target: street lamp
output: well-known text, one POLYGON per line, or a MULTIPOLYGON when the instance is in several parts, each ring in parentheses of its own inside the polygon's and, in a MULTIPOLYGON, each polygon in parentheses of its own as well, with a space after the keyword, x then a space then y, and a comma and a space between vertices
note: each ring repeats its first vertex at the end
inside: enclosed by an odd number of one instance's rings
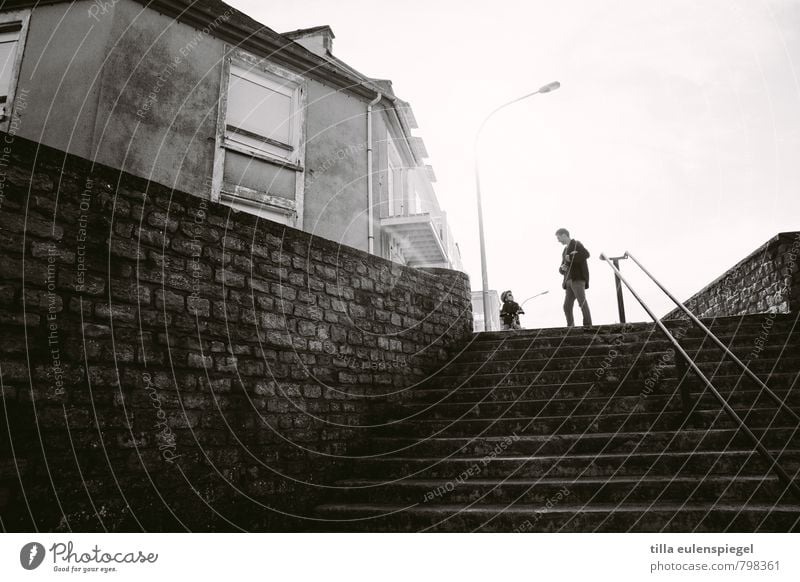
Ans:
POLYGON ((542 295, 550 293, 548 292, 550 291, 546 290, 545 290, 533 296, 529 297, 523 301, 520 305, 521 309, 524 305, 526 303, 530 300, 542 295))
POLYGON ((488 331, 489 312, 487 263, 486 258, 480 183, 478 146, 480 135, 484 127, 491 117, 503 108, 540 93, 548 93, 560 88, 560 83, 556 81, 543 86, 538 90, 515 99, 504 104, 498 107, 488 114, 481 124, 476 134, 474 149, 474 160, 477 198, 479 230, 479 238, 481 258, 482 286, 482 295, 484 315, 484 331, 488 331))

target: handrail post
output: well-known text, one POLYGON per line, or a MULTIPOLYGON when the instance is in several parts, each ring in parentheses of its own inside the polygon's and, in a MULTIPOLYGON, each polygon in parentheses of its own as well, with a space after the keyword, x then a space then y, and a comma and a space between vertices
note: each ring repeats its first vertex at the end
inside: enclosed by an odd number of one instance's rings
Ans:
MULTIPOLYGON (((626 319, 621 280, 615 271, 615 282, 619 319, 621 324, 626 323, 626 319)), ((618 257, 608 257, 613 263, 616 271, 619 271, 619 260, 623 260, 628 258, 627 252, 623 255, 618 257)))

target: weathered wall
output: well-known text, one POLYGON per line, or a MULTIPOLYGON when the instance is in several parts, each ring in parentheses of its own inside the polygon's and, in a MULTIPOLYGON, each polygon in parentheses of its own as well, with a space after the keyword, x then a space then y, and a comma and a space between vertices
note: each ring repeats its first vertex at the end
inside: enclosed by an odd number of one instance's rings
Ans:
POLYGON ((84 530, 302 528, 304 523, 275 512, 279 509, 303 513, 335 475, 338 454, 357 450, 370 431, 364 427, 386 404, 402 397, 445 356, 445 349, 467 339, 472 332, 468 279, 459 272, 411 270, 348 247, 203 200, 0 133, 6 149, 0 164, 0 361, 3 407, 0 446, 0 511, 5 529, 84 530))
MULTIPOLYGON (((33 12, 31 30, 24 54, 20 88, 29 90, 19 135, 179 189, 209 198, 224 43, 212 34, 199 34, 197 30, 129 0, 121 0, 90 17, 91 2, 37 7, 33 12)), ((368 245, 366 100, 311 79, 306 71, 295 71, 307 79, 306 140, 305 173, 299 173, 228 151, 225 167, 225 181, 250 188, 268 190, 271 195, 295 200, 295 179, 304 180, 304 230, 366 251, 368 245)), ((379 206, 385 170, 386 113, 379 105, 375 112, 374 207, 376 252, 380 252, 379 206)))
MULTIPOLYGON (((683 303, 699 317, 733 316, 768 312, 783 313, 800 313, 800 232, 778 234, 696 294, 683 303)), ((681 317, 683 312, 676 308, 663 318, 670 319, 681 317)))
POLYGON ((106 59, 103 65, 101 91, 94 137, 97 161, 181 190, 209 197, 213 162, 223 50, 223 43, 208 35, 199 35, 197 30, 144 7, 138 3, 124 0, 116 3, 108 14, 100 17, 99 27, 111 27, 106 59))
POLYGON ((367 175, 367 107, 364 102, 315 81, 308 81, 309 114, 307 125, 304 230, 366 251, 368 246, 367 175))
POLYGON ((90 158, 93 153, 94 132, 102 75, 103 62, 106 58, 112 19, 108 16, 99 21, 89 17, 87 11, 93 2, 85 1, 39 6, 33 11, 21 66, 17 91, 29 90, 24 108, 15 106, 14 113, 20 115, 19 135, 82 157, 90 158))

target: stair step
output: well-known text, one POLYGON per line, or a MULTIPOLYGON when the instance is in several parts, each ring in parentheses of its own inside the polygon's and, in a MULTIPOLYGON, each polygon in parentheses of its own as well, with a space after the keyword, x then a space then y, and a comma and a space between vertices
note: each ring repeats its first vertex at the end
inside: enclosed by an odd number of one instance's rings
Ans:
MULTIPOLYGON (((632 333, 621 333, 617 331, 584 331, 580 328, 574 328, 565 334, 549 330, 527 330, 496 332, 481 332, 474 334, 471 340, 459 351, 538 347, 559 347, 604 345, 610 347, 621 342, 628 344, 645 345, 650 342, 669 342, 666 336, 652 325, 648 328, 638 328, 632 333)), ((760 326, 744 326, 737 328, 711 329, 724 344, 744 347, 745 342, 752 345, 756 338, 761 338, 768 342, 795 342, 800 340, 800 326, 789 323, 775 326, 767 331, 760 326)), ((683 334, 678 334, 675 329, 670 329, 681 345, 693 347, 716 345, 709 337, 699 330, 693 330, 683 334)))
MULTIPOLYGON (((611 370, 618 372, 635 367, 648 369, 657 366, 672 366, 676 364, 674 351, 660 350, 646 353, 638 353, 629 354, 612 352, 601 355, 542 358, 522 358, 514 360, 503 360, 459 357, 438 370, 437 374, 455 376, 479 373, 484 374, 495 374, 503 372, 556 371, 569 371, 583 369, 592 371, 599 375, 611 370)), ((763 357, 746 362, 753 372, 770 371, 781 367, 796 371, 800 366, 800 358, 796 352, 784 352, 780 359, 763 357)), ((703 368, 713 369, 712 365, 733 369, 733 373, 740 373, 741 369, 734 361, 710 351, 704 350, 694 356, 694 360, 703 368)))
MULTIPOLYGON (((682 410, 682 397, 679 392, 667 395, 657 394, 630 396, 597 396, 578 398, 566 398, 502 400, 470 401, 427 403, 407 403, 398 410, 397 417, 405 418, 454 419, 468 417, 484 418, 545 416, 569 414, 588 414, 676 411, 682 410)), ((733 408, 750 408, 759 403, 767 407, 774 402, 764 391, 739 391, 728 396, 727 401, 733 408)), ((719 407, 718 400, 707 390, 702 393, 690 393, 690 399, 704 409, 714 409, 719 407)), ((778 395, 788 406, 800 411, 800 392, 788 393, 781 390, 778 395)))
MULTIPOLYGON (((594 369, 577 369, 565 371, 519 372, 512 370, 500 373, 480 373, 456 375, 440 374, 430 377, 419 384, 418 389, 457 387, 479 387, 503 385, 530 385, 536 383, 548 384, 601 383, 621 383, 626 384, 637 383, 640 387, 647 379, 677 379, 679 372, 670 366, 662 369, 658 376, 654 370, 636 367, 607 371, 600 376, 594 369)), ((754 371, 760 379, 771 387, 774 381, 784 386, 792 385, 798 379, 797 368, 789 369, 782 364, 774 368, 768 367, 765 374, 764 366, 759 366, 754 371)), ((714 381, 717 377, 739 379, 743 382, 753 382, 733 364, 716 365, 705 363, 698 366, 705 376, 714 381)))
MULTIPOLYGON (((657 342, 591 345, 587 346, 566 346, 546 348, 541 346, 531 346, 524 348, 509 348, 486 350, 468 350, 451 355, 450 363, 455 364, 471 362, 506 362, 547 360, 554 358, 579 358, 583 360, 594 358, 604 359, 613 356, 612 350, 616 350, 617 357, 624 355, 632 356, 659 353, 674 353, 674 347, 665 339, 657 342)), ((772 359, 800 354, 800 342, 787 343, 779 338, 776 342, 767 344, 755 354, 758 359, 772 359)), ((724 358, 722 350, 714 345, 683 345, 690 356, 706 361, 717 361, 724 358)), ((741 342, 729 347, 737 357, 746 362, 754 352, 754 338, 747 338, 748 342, 741 342)))
POLYGON ((635 476, 603 479, 585 478, 578 480, 553 478, 527 479, 471 479, 462 483, 444 480, 409 479, 391 483, 366 479, 350 479, 337 482, 335 486, 345 488, 338 498, 338 502, 381 502, 391 498, 393 503, 402 503, 483 505, 503 503, 508 505, 531 504, 545 505, 549 500, 568 499, 571 505, 631 503, 631 500, 652 499, 658 502, 747 502, 752 499, 779 499, 784 496, 791 502, 783 484, 774 476, 723 476, 660 478, 635 476))
POLYGON ((368 531, 515 532, 781 532, 798 531, 799 505, 754 504, 743 506, 737 503, 712 505, 708 504, 661 503, 571 505, 563 504, 548 508, 538 504, 509 506, 505 505, 464 507, 458 506, 418 504, 414 506, 366 504, 329 504, 318 507, 318 516, 325 520, 316 527, 321 531, 368 531))
MULTIPOLYGON (((711 531, 800 531, 800 500, 772 472, 747 436, 728 416, 704 384, 676 355, 673 347, 652 322, 639 324, 479 333, 450 355, 450 359, 378 418, 362 450, 340 463, 341 474, 348 477, 337 482, 327 503, 316 508, 317 531, 711 531), (683 393, 689 393, 693 408, 688 417, 683 410, 683 393)), ((681 335, 680 342, 759 439, 797 481, 800 476, 800 427, 701 332, 687 322, 669 321, 667 326, 681 335)), ((800 329, 794 315, 722 317, 706 322, 735 353, 795 411, 800 411, 800 329)))
MULTIPOLYGON (((602 381, 570 382, 540 382, 516 383, 468 382, 453 386, 442 385, 426 387, 421 386, 413 389, 413 401, 422 403, 446 399, 453 402, 460 401, 536 399, 565 398, 578 398, 603 395, 618 396, 643 394, 648 386, 640 379, 621 379, 609 382, 607 377, 602 381)), ((705 385, 693 374, 688 374, 682 378, 659 378, 657 383, 654 382, 653 393, 670 394, 679 390, 683 383, 691 389, 698 390, 705 385)), ((730 393, 736 389, 752 388, 758 385, 746 377, 739 375, 714 375, 711 379, 716 388, 723 394, 730 393)), ((794 373, 771 374, 766 383, 773 391, 786 391, 799 382, 798 375, 794 373)))
MULTIPOLYGON (((620 476, 704 476, 709 474, 722 475, 765 475, 769 467, 767 462, 752 450, 728 450, 721 451, 702 451, 655 453, 611 453, 584 455, 464 457, 454 456, 445 458, 431 457, 386 457, 362 458, 354 468, 357 476, 393 481, 407 478, 450 479, 492 478, 555 477, 566 478, 620 476)), ((773 456, 789 474, 793 474, 800 469, 800 450, 772 451, 773 456)))
MULTIPOLYGON (((468 418, 457 420, 424 419, 395 423, 381 428, 382 436, 402 434, 406 436, 480 436, 533 435, 623 432, 631 432, 655 430, 676 430, 684 426, 727 428, 736 428, 733 422, 721 409, 716 411, 702 410, 693 412, 692 417, 688 422, 682 412, 642 413, 629 414, 619 413, 596 415, 542 416, 511 418, 468 418)), ((773 426, 784 416, 773 409, 753 409, 747 412, 741 412, 740 416, 751 429, 773 426)))
MULTIPOLYGON (((752 449, 753 445, 745 434, 735 429, 711 429, 674 431, 594 433, 554 435, 515 435, 514 439, 507 437, 436 438, 416 439, 404 437, 381 437, 372 439, 365 455, 408 455, 445 457, 455 454, 467 456, 487 456, 498 450, 509 455, 554 455, 575 454, 653 452, 705 450, 752 449)), ((756 434, 767 448, 800 448, 800 429, 793 427, 774 427, 756 434)))

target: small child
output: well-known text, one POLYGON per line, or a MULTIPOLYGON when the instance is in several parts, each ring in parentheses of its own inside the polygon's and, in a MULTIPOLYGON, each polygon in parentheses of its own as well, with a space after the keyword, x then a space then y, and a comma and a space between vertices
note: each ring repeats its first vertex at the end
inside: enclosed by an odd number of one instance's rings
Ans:
POLYGON ((503 305, 500 314, 503 323, 501 328, 504 330, 515 330, 522 329, 519 320, 519 315, 524 313, 520 306, 514 300, 513 294, 509 289, 501 294, 501 300, 503 301, 503 305))

